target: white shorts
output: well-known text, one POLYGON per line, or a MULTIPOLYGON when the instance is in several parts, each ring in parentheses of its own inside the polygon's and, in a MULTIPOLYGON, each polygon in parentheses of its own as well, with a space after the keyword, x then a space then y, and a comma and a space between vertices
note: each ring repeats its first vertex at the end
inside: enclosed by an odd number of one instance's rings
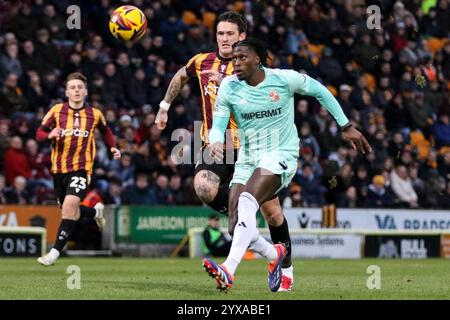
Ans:
POLYGON ((235 170, 230 184, 237 183, 245 185, 252 175, 256 168, 263 168, 281 177, 281 187, 277 192, 283 188, 287 187, 297 171, 297 157, 287 152, 275 152, 268 154, 262 155, 258 160, 241 162, 238 160, 235 165, 235 170))

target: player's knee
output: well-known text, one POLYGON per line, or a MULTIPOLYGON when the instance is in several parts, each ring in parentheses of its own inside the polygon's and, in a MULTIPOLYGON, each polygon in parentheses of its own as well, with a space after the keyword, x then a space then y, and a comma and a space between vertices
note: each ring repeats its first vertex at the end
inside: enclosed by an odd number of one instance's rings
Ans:
POLYGON ((62 205, 62 219, 78 220, 79 218, 79 200, 75 199, 71 199, 70 197, 66 197, 63 204, 62 205))
POLYGON ((217 175, 209 171, 205 170, 200 170, 196 175, 194 179, 194 188, 197 195, 202 201, 208 204, 212 203, 216 196, 219 188, 220 180, 217 175))
POLYGON ((279 204, 280 203, 274 204, 270 202, 265 202, 261 207, 261 211, 265 218, 265 219, 270 226, 274 226, 275 227, 279 226, 283 223, 284 219, 284 216, 281 207, 279 204))

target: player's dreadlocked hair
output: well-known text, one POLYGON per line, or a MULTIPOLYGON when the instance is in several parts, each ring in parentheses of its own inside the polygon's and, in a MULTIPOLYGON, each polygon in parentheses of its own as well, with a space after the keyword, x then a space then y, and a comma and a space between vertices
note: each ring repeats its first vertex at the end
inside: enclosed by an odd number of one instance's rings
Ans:
POLYGON ((266 67, 268 66, 269 53, 267 48, 265 44, 261 41, 255 38, 248 38, 241 41, 239 41, 233 45, 233 49, 240 46, 246 46, 250 48, 252 50, 259 56, 261 64, 266 67))

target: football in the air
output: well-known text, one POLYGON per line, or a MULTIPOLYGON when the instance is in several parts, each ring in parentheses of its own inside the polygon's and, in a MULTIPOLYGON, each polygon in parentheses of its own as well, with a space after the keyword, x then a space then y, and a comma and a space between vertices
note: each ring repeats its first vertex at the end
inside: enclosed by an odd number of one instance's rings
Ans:
POLYGON ((111 15, 110 19, 109 24, 110 31, 114 37, 122 41, 129 41, 134 42, 141 38, 145 34, 147 30, 147 21, 145 16, 143 12, 138 8, 134 6, 129 5, 126 5, 116 8, 111 15))

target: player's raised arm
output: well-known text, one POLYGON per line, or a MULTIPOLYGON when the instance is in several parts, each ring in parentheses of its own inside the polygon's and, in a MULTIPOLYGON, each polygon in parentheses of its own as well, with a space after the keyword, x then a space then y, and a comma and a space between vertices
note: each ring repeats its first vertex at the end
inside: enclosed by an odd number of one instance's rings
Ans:
POLYGON ((292 91, 305 95, 315 97, 332 115, 340 127, 343 134, 343 138, 350 143, 353 149, 360 151, 364 154, 373 150, 363 135, 356 129, 351 124, 338 102, 328 89, 316 80, 306 75, 295 72, 291 72, 289 78, 290 86, 292 91), (291 78, 295 78, 294 82, 291 78))
POLYGON ((157 125, 158 129, 163 130, 166 126, 168 119, 168 111, 172 102, 180 93, 183 87, 189 79, 189 77, 186 70, 186 66, 184 66, 180 69, 179 69, 170 82, 164 98, 160 103, 158 112, 155 118, 155 124, 157 125))

